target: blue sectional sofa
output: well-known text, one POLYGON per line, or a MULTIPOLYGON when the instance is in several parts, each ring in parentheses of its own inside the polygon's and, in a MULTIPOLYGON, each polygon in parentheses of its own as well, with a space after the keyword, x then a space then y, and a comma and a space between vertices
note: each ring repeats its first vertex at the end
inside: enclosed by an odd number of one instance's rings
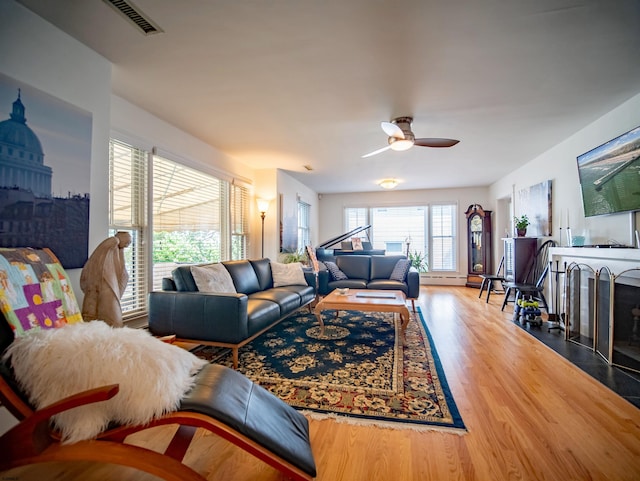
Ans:
POLYGON ((270 260, 266 258, 257 260, 243 260, 222 262, 232 278, 237 293, 212 293, 199 291, 191 271, 191 266, 180 266, 172 271, 172 278, 163 279, 163 290, 151 292, 149 296, 149 329, 152 334, 159 336, 175 335, 177 340, 232 348, 234 367, 238 364, 238 349, 299 309, 310 304, 316 297, 314 272, 303 272, 307 285, 290 285, 274 287, 270 260))

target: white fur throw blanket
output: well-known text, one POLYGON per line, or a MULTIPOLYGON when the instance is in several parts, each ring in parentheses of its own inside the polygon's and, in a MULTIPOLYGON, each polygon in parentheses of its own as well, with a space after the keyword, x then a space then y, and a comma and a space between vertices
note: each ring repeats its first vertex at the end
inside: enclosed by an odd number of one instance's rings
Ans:
POLYGON ((176 409, 182 397, 194 385, 192 376, 207 363, 184 349, 161 341, 143 330, 127 328, 112 328, 101 320, 67 325, 56 329, 33 331, 15 340, 7 350, 4 358, 10 358, 16 377, 34 405, 39 409, 65 397, 86 390, 110 384, 119 384, 120 390, 112 399, 68 410, 53 419, 63 435, 63 442, 68 443, 94 438, 112 422, 123 424, 144 424, 165 413, 176 409))

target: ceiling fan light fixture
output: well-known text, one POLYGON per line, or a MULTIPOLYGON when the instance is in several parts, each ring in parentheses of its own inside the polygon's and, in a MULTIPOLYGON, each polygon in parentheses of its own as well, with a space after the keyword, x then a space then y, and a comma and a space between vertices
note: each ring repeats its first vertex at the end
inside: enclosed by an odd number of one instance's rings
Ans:
POLYGON ((414 145, 414 141, 413 140, 403 139, 398 139, 393 141, 390 145, 391 149, 395 151, 405 151, 412 147, 414 145))
POLYGON ((396 179, 392 178, 390 179, 385 179, 379 182, 378 185, 383 188, 386 189, 391 189, 395 188, 398 184, 399 183, 396 179))

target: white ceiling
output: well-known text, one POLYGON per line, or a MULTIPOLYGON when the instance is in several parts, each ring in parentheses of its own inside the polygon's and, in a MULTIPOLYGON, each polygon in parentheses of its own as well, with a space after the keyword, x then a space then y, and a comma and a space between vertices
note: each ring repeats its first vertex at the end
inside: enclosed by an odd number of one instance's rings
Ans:
POLYGON ((397 189, 445 188, 489 185, 640 92, 640 0, 208 0, 134 0, 136 5, 165 32, 146 37, 101 0, 18 0, 23 4, 113 62, 113 92, 254 168, 282 168, 319 193, 378 191, 376 181, 393 176, 401 182, 397 189), (405 114, 414 116, 413 131, 417 137, 448 137, 462 140, 455 148, 437 149, 415 146, 407 152, 388 151, 363 160, 360 156, 387 144, 379 123, 405 114))

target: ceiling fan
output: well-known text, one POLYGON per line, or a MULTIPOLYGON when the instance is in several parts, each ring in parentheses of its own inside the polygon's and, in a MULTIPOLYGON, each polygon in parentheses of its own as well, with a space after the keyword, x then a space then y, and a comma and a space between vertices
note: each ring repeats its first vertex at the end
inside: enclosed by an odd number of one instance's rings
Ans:
POLYGON ((361 157, 366 158, 380 153, 390 149, 397 151, 402 151, 407 150, 414 145, 426 147, 433 147, 438 148, 451 147, 459 143, 459 140, 443 138, 416 138, 411 130, 411 125, 413 121, 413 117, 399 117, 389 122, 384 121, 380 123, 384 132, 389 136, 388 141, 388 145, 382 148, 366 154, 361 157))

